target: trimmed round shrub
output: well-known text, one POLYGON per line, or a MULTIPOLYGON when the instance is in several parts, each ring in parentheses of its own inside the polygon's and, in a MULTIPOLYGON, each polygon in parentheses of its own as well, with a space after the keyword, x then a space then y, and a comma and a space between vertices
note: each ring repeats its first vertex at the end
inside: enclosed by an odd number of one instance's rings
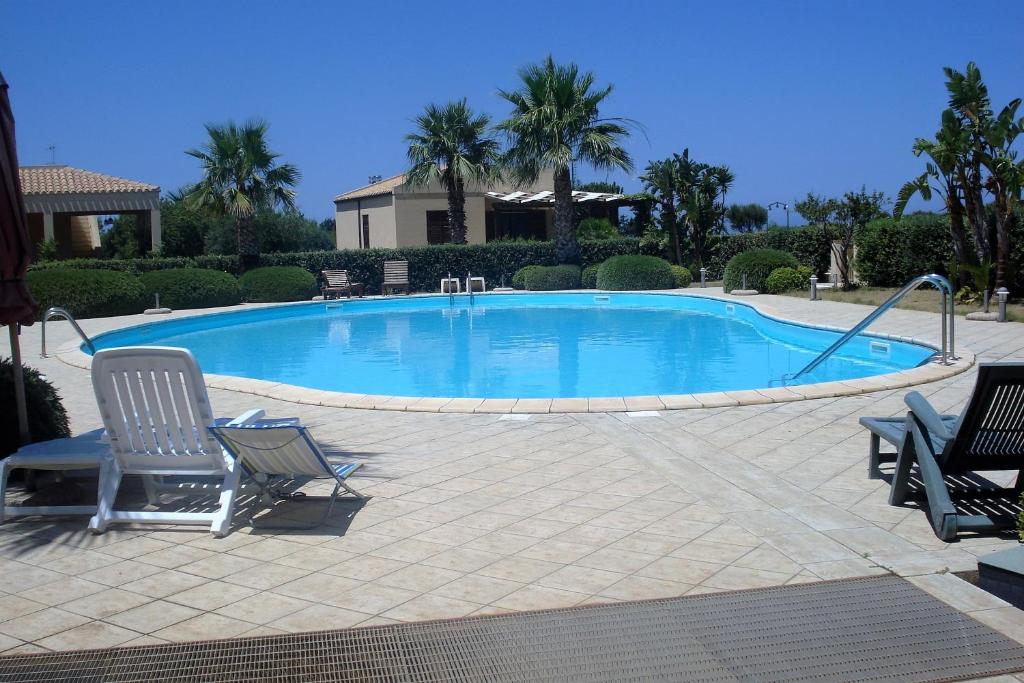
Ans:
POLYGON ((809 279, 813 272, 810 267, 804 266, 800 266, 796 269, 788 267, 778 268, 772 271, 765 282, 765 292, 772 294, 779 294, 793 290, 805 289, 809 287, 809 279))
POLYGON ((689 287, 692 282, 692 275, 690 270, 682 266, 675 265, 671 265, 671 267, 675 282, 675 287, 684 289, 689 287))
POLYGON ((249 302, 282 302, 307 300, 313 297, 318 291, 315 277, 303 268, 291 266, 272 266, 256 268, 245 273, 238 282, 243 300, 249 302))
MULTIPOLYGON (((32 442, 36 442, 69 437, 70 433, 68 416, 54 387, 50 382, 42 378, 37 370, 23 366, 23 372, 29 428, 32 442)), ((0 460, 19 449, 19 433, 13 381, 13 362, 9 359, 0 357, 0 460)))
POLYGON ((581 271, 578 265, 559 265, 557 266, 543 266, 533 269, 526 273, 525 278, 526 289, 532 291, 548 291, 574 289, 579 289, 581 281, 581 271))
POLYGON ((584 289, 597 289, 597 274, 601 264, 594 264, 583 269, 581 273, 581 287, 584 289))
POLYGON ((153 305, 155 295, 159 293, 160 305, 175 309, 203 308, 235 305, 241 303, 241 294, 237 280, 234 276, 221 271, 193 268, 176 268, 172 269, 144 273, 141 278, 148 304, 153 305))
POLYGON ((512 285, 514 289, 523 290, 527 289, 526 284, 526 280, 528 273, 545 267, 544 266, 536 265, 530 265, 519 269, 513 276, 512 281, 512 285))
POLYGON ((598 271, 597 285, 599 289, 621 291, 658 289, 670 289, 675 287, 675 277, 671 265, 659 257, 639 255, 624 255, 610 258, 601 265, 598 271))
POLYGON ((49 308, 56 306, 66 308, 75 318, 87 318, 113 316, 141 313, 145 306, 144 288, 138 276, 127 272, 65 268, 55 268, 28 272, 26 280, 29 290, 39 303, 39 317, 49 308))
POLYGON ((746 274, 746 288, 759 291, 764 291, 767 278, 775 269, 786 267, 796 269, 800 265, 796 258, 790 253, 774 249, 753 249, 733 256, 726 265, 723 280, 724 291, 728 293, 734 290, 743 288, 743 275, 746 274))

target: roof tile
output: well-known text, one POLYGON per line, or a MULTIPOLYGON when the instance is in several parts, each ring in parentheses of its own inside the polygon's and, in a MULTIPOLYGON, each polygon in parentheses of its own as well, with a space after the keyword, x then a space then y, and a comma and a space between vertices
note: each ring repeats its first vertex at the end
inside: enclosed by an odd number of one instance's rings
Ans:
POLYGON ((18 168, 23 194, 28 195, 78 194, 122 192, 145 192, 160 191, 158 186, 62 165, 51 165, 47 166, 25 166, 18 168))

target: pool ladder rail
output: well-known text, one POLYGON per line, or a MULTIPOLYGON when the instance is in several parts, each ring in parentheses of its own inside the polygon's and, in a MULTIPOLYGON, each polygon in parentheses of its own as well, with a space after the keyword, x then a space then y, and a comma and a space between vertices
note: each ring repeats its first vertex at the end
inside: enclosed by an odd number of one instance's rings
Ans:
POLYGON ((946 366, 956 359, 955 352, 954 320, 955 316, 952 285, 948 279, 941 275, 933 273, 917 276, 911 280, 809 363, 796 373, 783 376, 783 382, 795 380, 814 370, 851 339, 861 333, 876 320, 911 292, 926 283, 932 285, 941 292, 942 300, 940 312, 942 337, 940 362, 946 366))
POLYGON ((47 321, 54 317, 59 316, 64 317, 71 325, 78 335, 94 354, 96 350, 94 344, 90 338, 84 332, 70 312, 63 308, 59 307, 50 307, 45 313, 42 320, 41 329, 41 357, 47 358, 46 345, 46 325, 47 321))

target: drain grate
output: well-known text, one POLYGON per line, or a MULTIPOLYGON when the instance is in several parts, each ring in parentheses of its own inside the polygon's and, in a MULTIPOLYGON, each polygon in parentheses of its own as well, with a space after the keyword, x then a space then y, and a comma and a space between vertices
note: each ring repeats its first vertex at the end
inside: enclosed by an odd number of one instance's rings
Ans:
POLYGON ((85 651, 0 657, 0 681, 34 682, 73 681, 146 682, 169 681, 568 681, 683 680, 709 683, 751 681, 952 681, 1024 670, 1024 647, 895 577, 887 576, 669 599, 514 614, 289 635, 85 651))

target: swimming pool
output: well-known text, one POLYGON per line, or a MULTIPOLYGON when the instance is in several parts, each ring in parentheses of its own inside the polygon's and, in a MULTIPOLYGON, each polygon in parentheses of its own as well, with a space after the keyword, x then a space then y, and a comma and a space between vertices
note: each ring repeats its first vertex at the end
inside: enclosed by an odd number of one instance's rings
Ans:
MULTIPOLYGON (((191 350, 206 373, 257 379, 331 391, 417 397, 544 398, 661 395, 743 390, 783 386, 783 376, 797 372, 838 337, 838 333, 770 318, 744 304, 696 296, 593 292, 545 294, 490 294, 473 298, 440 296, 320 302, 234 311, 145 324, 100 335, 94 339, 97 349, 131 345, 180 346, 191 350)), ((863 335, 855 338, 798 384, 865 377, 917 367, 933 356, 934 349, 915 344, 863 335)))

